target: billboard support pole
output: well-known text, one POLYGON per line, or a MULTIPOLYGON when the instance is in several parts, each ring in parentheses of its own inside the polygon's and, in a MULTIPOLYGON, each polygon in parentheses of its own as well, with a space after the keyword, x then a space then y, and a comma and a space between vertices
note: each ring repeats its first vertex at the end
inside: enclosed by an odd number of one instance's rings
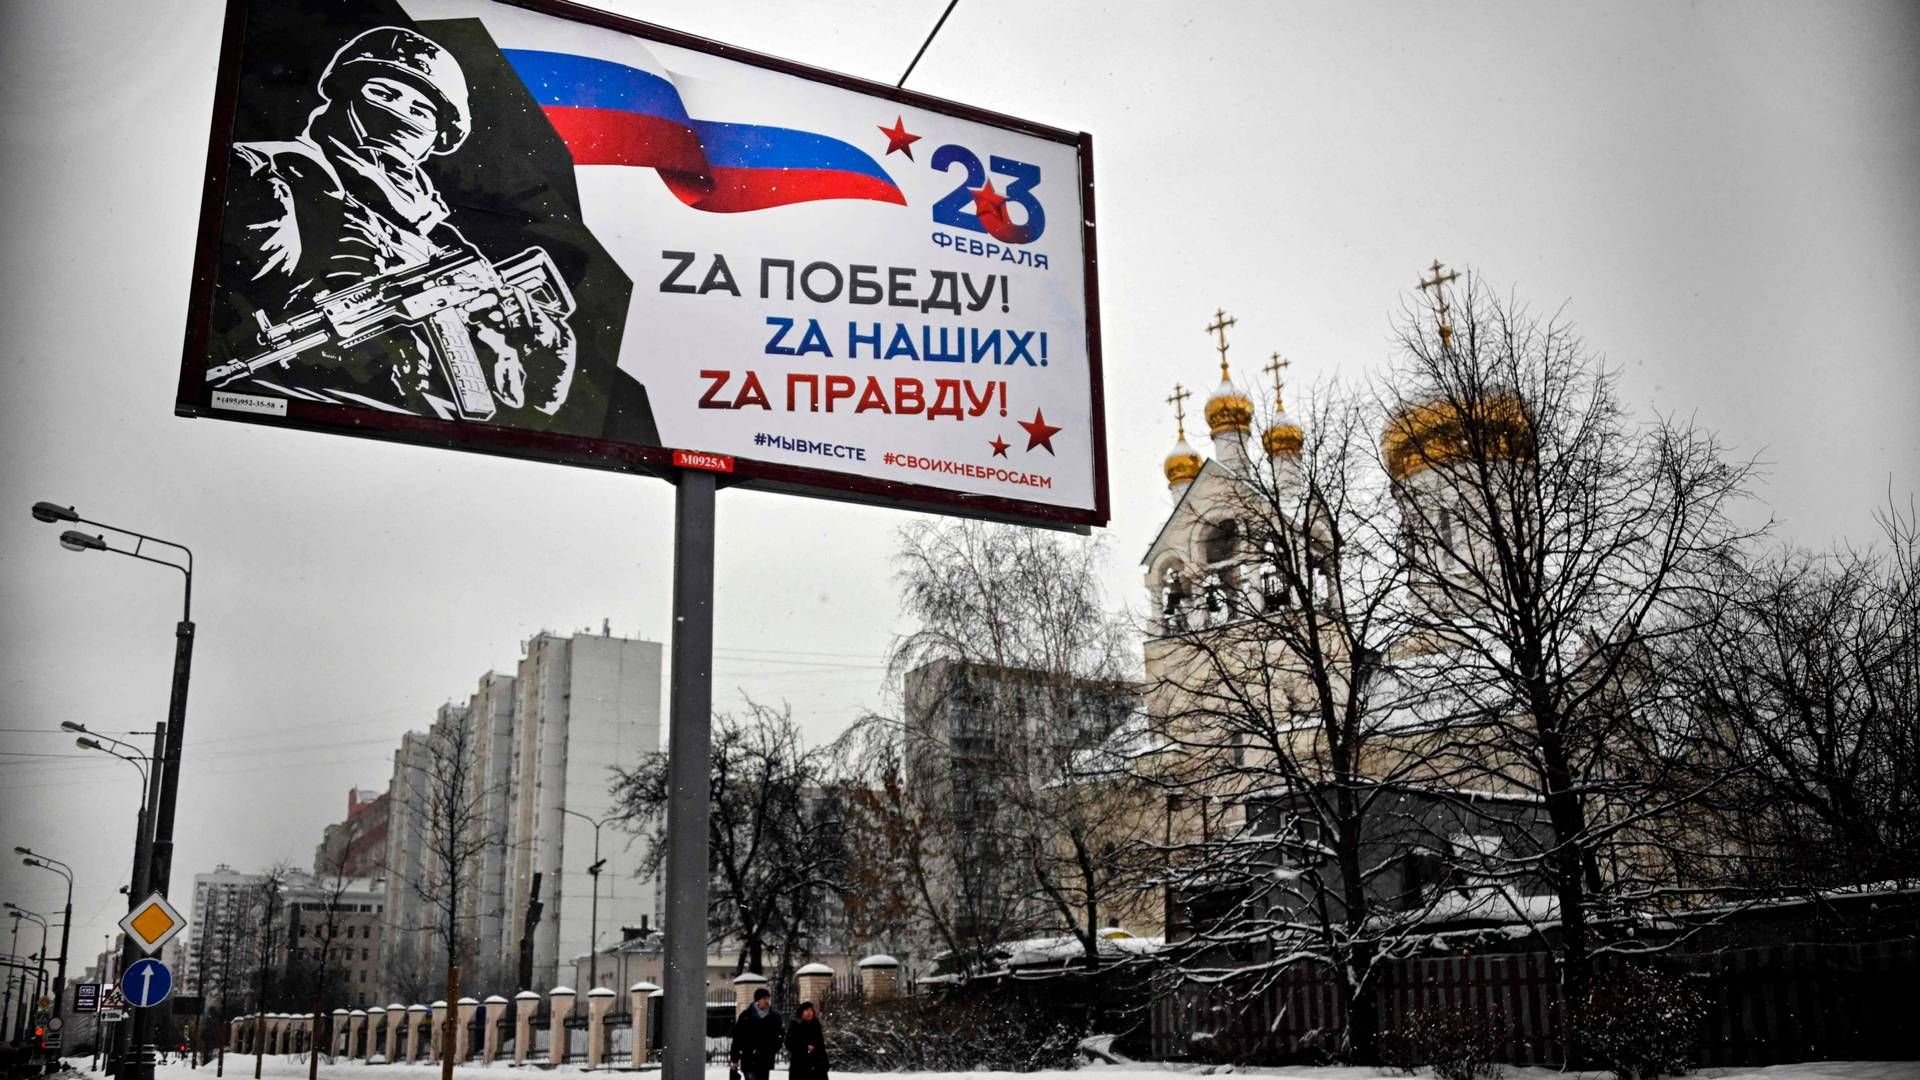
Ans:
POLYGON ((664 915, 663 1080, 703 1080, 705 1068, 706 975, 712 643, 716 477, 710 472, 683 469, 677 476, 673 571, 673 628, 669 714, 666 897, 664 915))

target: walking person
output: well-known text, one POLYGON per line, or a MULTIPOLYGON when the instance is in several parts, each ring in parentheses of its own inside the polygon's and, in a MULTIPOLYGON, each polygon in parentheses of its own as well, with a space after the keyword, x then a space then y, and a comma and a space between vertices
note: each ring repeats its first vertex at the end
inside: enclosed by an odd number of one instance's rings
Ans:
POLYGON ((771 992, 762 986, 755 991, 751 1005, 740 1013, 733 1027, 730 1064, 742 1074, 743 1080, 768 1080, 782 1042, 783 1026, 781 1018, 771 1007, 771 992))
POLYGON ((796 1018, 788 1029, 786 1037, 790 1080, 827 1080, 829 1066, 822 1025, 813 1002, 802 1002, 796 1011, 796 1018))

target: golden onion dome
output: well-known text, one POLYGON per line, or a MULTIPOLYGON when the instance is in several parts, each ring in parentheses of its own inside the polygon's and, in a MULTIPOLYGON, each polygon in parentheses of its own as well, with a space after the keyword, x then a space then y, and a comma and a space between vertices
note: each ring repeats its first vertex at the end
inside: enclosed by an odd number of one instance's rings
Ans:
POLYGON ((1262 441, 1266 452, 1270 457, 1287 456, 1300 456, 1304 441, 1304 430, 1282 411, 1264 431, 1262 441))
POLYGON ((1218 436, 1231 432, 1246 432, 1250 430, 1254 409, 1251 399, 1225 379, 1223 366, 1223 381, 1205 404, 1203 413, 1212 435, 1218 436))
POLYGON ((1191 482, 1198 474, 1203 464, 1201 456, 1193 450, 1182 435, 1164 460, 1163 471, 1169 485, 1179 485, 1191 482))
POLYGON ((1390 416, 1381 440, 1388 472, 1398 482, 1428 468, 1441 467, 1472 459, 1477 444, 1488 457, 1512 461, 1531 457, 1532 431, 1521 399, 1509 392, 1499 392, 1462 408, 1449 401, 1433 401, 1405 406, 1390 416))

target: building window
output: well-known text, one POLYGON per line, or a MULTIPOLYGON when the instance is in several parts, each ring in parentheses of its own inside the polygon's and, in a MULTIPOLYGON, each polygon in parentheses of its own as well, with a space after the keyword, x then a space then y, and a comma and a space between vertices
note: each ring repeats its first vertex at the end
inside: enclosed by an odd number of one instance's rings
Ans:
POLYGON ((1201 544, 1203 560, 1211 565, 1232 560, 1236 553, 1239 529, 1237 520, 1229 518, 1206 524, 1204 529, 1201 544))

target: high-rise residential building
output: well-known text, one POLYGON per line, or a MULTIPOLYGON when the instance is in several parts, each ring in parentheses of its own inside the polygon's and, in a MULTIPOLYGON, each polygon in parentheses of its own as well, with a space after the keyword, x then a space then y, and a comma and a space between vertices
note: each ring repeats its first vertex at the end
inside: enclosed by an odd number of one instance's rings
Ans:
POLYGON ((265 875, 237 871, 227 864, 219 864, 213 872, 195 874, 185 962, 176 979, 183 992, 205 995, 211 1008, 219 1008, 226 997, 238 1005, 257 966, 256 909, 265 875))
POLYGON ((957 937, 991 942, 1019 932, 1034 920, 1036 888, 1027 861, 1007 849, 1005 838, 1014 809, 1005 796, 1031 776, 1036 764, 1102 745, 1138 709, 1136 688, 1119 682, 1060 677, 1037 671, 941 658, 912 669, 904 677, 906 716, 903 750, 907 782, 939 811, 945 832, 929 839, 935 872, 929 885, 957 937))
POLYGON ((632 767, 660 749, 661 649, 659 643, 601 635, 560 636, 542 633, 527 643, 517 678, 512 810, 507 843, 514 870, 508 883, 509 913, 504 926, 509 963, 519 954, 533 875, 540 874, 543 915, 531 934, 534 990, 562 983, 574 957, 588 952, 595 928, 603 944, 617 939, 622 925, 638 925, 655 914, 655 881, 635 877, 637 856, 609 826, 602 829, 600 854, 609 862, 598 878, 598 926, 591 926, 596 879, 587 872, 594 860, 594 820, 604 820, 614 811, 611 790, 614 767, 632 767))
POLYGON ((348 793, 347 815, 342 821, 326 827, 321 844, 316 848, 313 868, 316 875, 325 876, 339 874, 349 877, 382 877, 388 828, 389 797, 387 792, 366 788, 355 788, 348 793))
MULTIPOLYGON (((431 781, 436 767, 431 732, 406 732, 394 756, 394 771, 388 794, 388 829, 383 865, 389 895, 384 908, 382 938, 388 945, 383 961, 386 969, 382 990, 389 994, 417 989, 411 984, 432 966, 435 920, 424 901, 430 893, 428 845, 430 826, 431 781)), ((445 705, 438 712, 434 727, 443 730, 447 724, 464 722, 465 708, 445 705)))
POLYGON ((565 636, 543 633, 527 642, 515 676, 488 672, 465 702, 442 705, 430 730, 404 735, 385 802, 386 834, 381 864, 387 887, 381 933, 387 945, 380 995, 405 997, 431 987, 444 960, 445 837, 456 825, 463 837, 456 915, 464 983, 512 989, 519 984, 519 958, 534 875, 539 874, 541 914, 530 938, 532 990, 567 981, 572 958, 587 952, 596 928, 602 944, 619 939, 619 929, 655 916, 654 882, 636 878, 637 858, 610 822, 600 831, 605 868, 598 878, 598 924, 594 926, 594 826, 612 813, 613 768, 632 768, 660 749, 661 646, 605 633, 565 636))
POLYGON ((513 971, 512 956, 508 953, 504 927, 509 917, 508 888, 510 865, 508 842, 513 799, 514 724, 516 713, 516 678, 492 672, 482 677, 467 706, 471 735, 471 768, 478 787, 470 826, 475 850, 480 852, 472 868, 475 876, 465 894, 466 917, 474 929, 476 944, 473 975, 487 985, 505 985, 513 971))

